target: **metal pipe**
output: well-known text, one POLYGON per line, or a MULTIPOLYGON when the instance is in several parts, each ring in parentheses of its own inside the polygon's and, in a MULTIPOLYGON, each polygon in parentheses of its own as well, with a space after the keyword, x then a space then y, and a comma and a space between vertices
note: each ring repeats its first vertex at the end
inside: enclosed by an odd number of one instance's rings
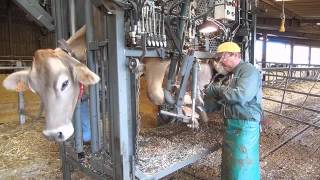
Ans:
POLYGON ((76 106, 74 114, 74 118, 75 134, 74 136, 75 140, 75 147, 76 153, 80 153, 83 152, 83 135, 82 128, 80 108, 80 102, 81 100, 79 99, 76 106))
MULTIPOLYGON (((78 99, 78 102, 77 102, 74 114, 74 119, 75 133, 74 137, 75 141, 75 150, 78 154, 79 153, 83 152, 83 133, 81 116, 81 112, 80 108, 81 104, 81 99, 78 99)), ((69 8, 70 32, 71 36, 75 34, 76 30, 76 26, 75 11, 75 0, 69 0, 68 2, 69 8)))
POLYGON ((303 124, 309 125, 315 128, 320 129, 320 126, 318 125, 317 125, 307 122, 302 121, 291 117, 286 116, 273 112, 266 110, 263 111, 271 114, 277 115, 281 117, 285 118, 289 120, 295 121, 303 124))
POLYGON ((106 58, 107 56, 107 51, 106 47, 103 47, 102 56, 103 59, 99 62, 101 62, 101 91, 102 97, 101 105, 102 113, 101 113, 103 132, 103 138, 102 136, 103 142, 103 148, 107 149, 107 152, 110 152, 109 145, 110 138, 109 135, 110 130, 109 129, 110 125, 109 127, 107 116, 107 110, 106 112, 107 105, 106 88, 106 78, 107 73, 105 69, 108 69, 108 67, 106 67, 108 63, 106 58))
POLYGON ((169 69, 168 78, 166 85, 166 89, 164 89, 164 96, 167 103, 173 105, 171 104, 175 104, 176 100, 175 100, 174 96, 172 96, 171 92, 173 88, 174 83, 175 79, 174 81, 175 74, 177 63, 177 57, 174 56, 171 60, 169 69))
MULTIPOLYGON (((63 34, 61 30, 61 26, 62 26, 60 17, 61 15, 61 9, 60 11, 61 5, 61 0, 51 0, 52 9, 52 13, 55 20, 55 41, 56 46, 58 45, 57 43, 59 39, 64 38, 63 34)), ((70 166, 68 162, 67 161, 67 156, 65 148, 65 143, 63 142, 64 143, 59 143, 59 147, 60 157, 62 161, 63 177, 64 180, 68 180, 71 179, 70 166)))
POLYGON ((75 0, 71 0, 67 1, 69 2, 69 10, 70 30, 71 35, 75 34, 76 30, 76 25, 75 10, 75 0))
MULTIPOLYGON (((90 96, 89 100, 90 116, 91 140, 91 149, 92 153, 94 153, 98 151, 99 140, 98 139, 98 129, 97 108, 97 100, 96 91, 97 85, 91 85, 89 88, 89 92, 90 96)), ((85 19, 86 25, 87 31, 86 29, 87 49, 88 49, 87 53, 87 60, 88 66, 90 70, 95 71, 94 56, 94 51, 89 48, 89 44, 94 41, 93 34, 94 34, 93 27, 92 6, 90 0, 86 0, 85 3, 85 19)))
MULTIPOLYGON (((266 159, 265 158, 279 149, 292 140, 296 137, 298 136, 307 130, 311 128, 310 124, 309 126, 308 124, 306 127, 299 131, 294 134, 294 135, 290 137, 286 140, 282 142, 275 147, 273 148, 269 151, 261 156, 260 160, 266 159)), ((316 118, 316 121, 312 123, 315 124, 319 122, 319 118, 316 118)))
MULTIPOLYGON (((288 88, 287 92, 289 92, 299 94, 306 95, 314 97, 316 97, 320 98, 320 95, 316 94, 312 94, 308 93, 300 92, 292 90, 289 90, 288 88)), ((285 89, 281 88, 274 87, 272 86, 264 85, 263 88, 267 88, 279 90, 283 91, 285 89)))
MULTIPOLYGON (((307 78, 293 77, 288 78, 291 80, 298 80, 313 81, 317 81, 317 79, 315 78, 307 78)), ((280 75, 266 74, 266 77, 270 76, 275 77, 279 77, 286 78, 287 76, 280 75)), ((277 80, 279 80, 278 78, 277 80)), ((283 80, 282 78, 281 80, 283 80)))
POLYGON ((320 111, 315 109, 304 107, 303 107, 289 103, 285 102, 283 102, 276 100, 264 97, 263 98, 263 99, 275 102, 282 104, 287 105, 298 108, 300 108, 310 111, 318 113, 320 113, 320 111))
POLYGON ((179 24, 177 32, 177 36, 180 40, 180 46, 178 48, 182 49, 184 43, 183 38, 184 40, 184 32, 186 24, 186 20, 182 17, 186 17, 189 15, 187 15, 189 11, 190 0, 185 0, 181 7, 179 22, 179 24))
POLYGON ((195 118, 195 110, 197 94, 198 86, 198 74, 200 69, 200 65, 198 61, 196 59, 193 65, 192 76, 192 97, 191 95, 192 99, 192 113, 191 120, 192 118, 193 127, 199 128, 198 127, 198 126, 199 125, 195 124, 197 120, 195 118))
POLYGON ((22 91, 20 92, 18 92, 18 99, 19 105, 18 109, 19 113, 19 119, 20 125, 26 124, 25 123, 26 118, 24 113, 25 112, 24 105, 24 95, 22 91))

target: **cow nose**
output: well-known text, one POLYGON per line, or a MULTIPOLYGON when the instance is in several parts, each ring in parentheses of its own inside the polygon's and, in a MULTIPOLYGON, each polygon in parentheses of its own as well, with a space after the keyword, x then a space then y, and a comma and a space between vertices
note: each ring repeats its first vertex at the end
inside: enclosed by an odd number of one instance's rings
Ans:
POLYGON ((54 129, 47 129, 43 131, 44 136, 49 140, 53 140, 58 142, 62 142, 66 140, 70 137, 71 137, 74 131, 72 124, 72 123, 68 124, 67 124, 54 129))
POLYGON ((62 132, 58 132, 54 133, 54 132, 49 133, 47 132, 43 132, 44 136, 49 140, 57 141, 58 142, 62 142, 66 140, 66 139, 63 133, 62 132))

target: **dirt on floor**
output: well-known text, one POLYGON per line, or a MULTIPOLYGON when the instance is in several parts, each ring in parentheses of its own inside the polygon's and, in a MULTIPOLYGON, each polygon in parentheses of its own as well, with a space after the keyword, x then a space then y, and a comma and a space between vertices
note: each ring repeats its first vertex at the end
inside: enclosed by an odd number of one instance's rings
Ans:
MULTIPOLYGON (((49 142, 43 137, 41 132, 44 125, 43 118, 36 121, 28 117, 25 125, 19 125, 17 111, 17 93, 5 91, 0 87, 0 153, 0 179, 62 179, 61 164, 57 143, 49 142)), ((278 116, 265 113, 265 122, 261 138, 261 171, 262 179, 320 179, 320 130, 313 127, 292 121, 278 116)), ((185 180, 198 179, 220 179, 221 149, 208 155, 197 162, 163 179, 181 179, 185 180)), ((316 123, 320 126, 320 116, 316 113, 286 106, 283 106, 282 115, 293 117, 305 122, 316 123)), ((308 97, 305 102, 306 96, 287 93, 285 97, 285 101, 301 105, 305 101, 304 106, 320 110, 320 106, 318 99, 313 97, 308 97)), ((26 112, 34 115, 38 113, 40 104, 36 96, 28 92, 25 97, 26 99, 26 112)), ((221 115, 217 113, 210 114, 211 123, 210 127, 215 128, 217 133, 222 133, 223 129, 223 123, 221 115)), ((305 92, 309 92, 314 83, 291 84, 289 88, 305 92)), ((282 91, 264 89, 264 95, 270 98, 281 100, 282 96, 282 91)), ((280 110, 280 106, 269 101, 264 101, 264 108, 271 111, 280 110)), ((78 171, 72 175, 72 179, 90 179, 78 171)), ((320 94, 320 86, 316 85, 312 90, 312 93, 320 94)), ((0 76, 0 82, 4 76, 0 76)))

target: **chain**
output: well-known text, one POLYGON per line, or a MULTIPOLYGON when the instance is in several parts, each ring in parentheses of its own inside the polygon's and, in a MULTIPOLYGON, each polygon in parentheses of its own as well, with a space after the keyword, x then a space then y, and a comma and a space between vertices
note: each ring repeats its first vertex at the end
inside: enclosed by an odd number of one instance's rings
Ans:
POLYGON ((139 141, 139 137, 141 122, 141 117, 139 112, 140 108, 139 103, 140 105, 140 72, 135 72, 135 87, 136 87, 135 91, 136 99, 136 135, 135 150, 135 157, 138 158, 138 153, 139 141))

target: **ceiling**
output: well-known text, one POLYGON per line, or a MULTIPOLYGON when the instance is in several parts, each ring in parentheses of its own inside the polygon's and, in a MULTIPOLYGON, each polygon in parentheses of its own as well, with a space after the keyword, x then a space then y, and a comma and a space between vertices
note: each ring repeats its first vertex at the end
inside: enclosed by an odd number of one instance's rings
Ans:
POLYGON ((284 4, 286 19, 286 33, 279 33, 278 31, 280 23, 280 16, 282 12, 282 1, 270 0, 258 0, 258 5, 259 11, 257 23, 257 32, 266 32, 266 33, 289 38, 304 39, 309 39, 315 41, 320 41, 320 0, 285 0, 284 4))

